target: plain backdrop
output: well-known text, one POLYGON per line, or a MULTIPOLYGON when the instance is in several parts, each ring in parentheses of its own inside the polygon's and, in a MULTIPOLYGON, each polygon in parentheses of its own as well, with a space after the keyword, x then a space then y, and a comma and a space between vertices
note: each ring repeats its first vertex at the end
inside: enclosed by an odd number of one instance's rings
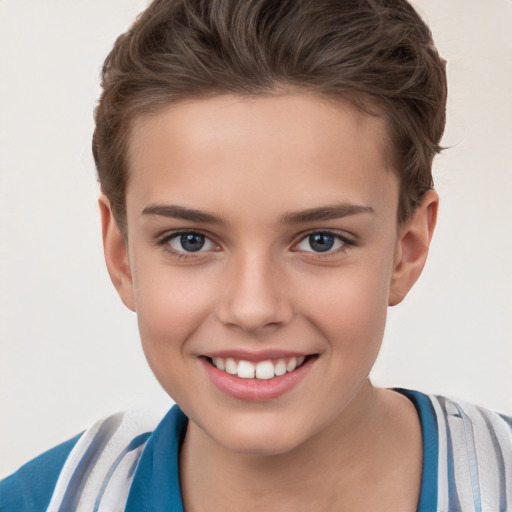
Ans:
MULTIPOLYGON (((42 451, 73 436, 98 419, 120 409, 145 407, 164 411, 172 404, 151 374, 140 348, 135 315, 124 308, 111 285, 103 261, 97 200, 98 193, 90 146, 100 67, 116 36, 125 29, 146 3, 142 0, 0 0, 0 475, 8 473, 42 451)), ((382 352, 372 375, 377 385, 409 387, 471 401, 512 414, 512 39, 512 0, 418 0, 414 2, 431 25, 438 48, 448 62, 449 84, 448 125, 443 144, 450 147, 435 163, 436 186, 441 196, 440 218, 429 261, 418 284, 403 304, 391 310, 382 352)))

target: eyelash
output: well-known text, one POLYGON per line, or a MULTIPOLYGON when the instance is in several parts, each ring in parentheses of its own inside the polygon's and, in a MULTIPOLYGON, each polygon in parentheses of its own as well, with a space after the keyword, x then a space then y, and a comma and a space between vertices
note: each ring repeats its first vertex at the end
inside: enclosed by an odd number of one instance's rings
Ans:
MULTIPOLYGON (((199 230, 180 230, 165 235, 158 239, 156 243, 165 251, 176 257, 180 260, 184 260, 197 257, 202 251, 203 246, 200 247, 198 251, 181 251, 174 249, 170 246, 170 242, 184 235, 197 235, 205 238, 205 243, 208 242, 218 247, 218 245, 205 233, 199 230)), ((334 250, 328 249, 324 252, 311 250, 311 251, 304 250, 303 252, 310 253, 307 257, 313 257, 317 259, 325 258, 341 252, 345 252, 348 248, 355 245, 355 242, 347 237, 342 235, 335 231, 329 230, 311 230, 311 231, 301 234, 298 242, 294 243, 292 247, 296 247, 313 235, 320 235, 333 237, 336 241, 341 242, 342 245, 334 250)), ((293 252, 301 252, 303 251, 297 250, 293 252)))
POLYGON ((171 254, 176 257, 180 260, 185 260, 196 257, 196 253, 201 253, 202 246, 198 251, 193 251, 187 252, 174 249, 170 246, 170 242, 184 235, 197 235, 205 238, 205 244, 207 241, 216 246, 219 246, 211 238, 210 236, 203 232, 199 230, 180 230, 165 235, 158 239, 157 240, 157 245, 163 248, 163 250, 171 254))
POLYGON ((321 235, 333 237, 336 241, 341 242, 341 246, 333 250, 330 248, 324 252, 309 250, 311 251, 303 251, 308 253, 308 257, 318 259, 327 258, 341 252, 346 252, 351 247, 356 246, 355 242, 346 236, 340 234, 339 232, 327 229, 322 230, 314 230, 301 234, 299 241, 294 244, 294 247, 296 247, 313 235, 321 235))

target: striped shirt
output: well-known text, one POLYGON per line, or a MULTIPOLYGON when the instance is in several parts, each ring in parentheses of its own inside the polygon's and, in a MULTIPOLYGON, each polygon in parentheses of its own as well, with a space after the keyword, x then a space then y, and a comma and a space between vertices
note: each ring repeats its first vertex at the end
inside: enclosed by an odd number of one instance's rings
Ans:
MULTIPOLYGON (((178 453, 186 432, 187 418, 178 407, 174 406, 159 424, 139 414, 119 413, 99 422, 79 436, 35 459, 7 478, 0 482, 0 512, 71 512, 75 511, 100 512, 152 512, 161 511, 184 512, 179 481, 178 453)), ((418 512, 504 512, 512 510, 512 418, 472 405, 454 401, 440 396, 428 396, 418 392, 398 389, 413 402, 420 416, 423 436, 423 470, 418 512)))

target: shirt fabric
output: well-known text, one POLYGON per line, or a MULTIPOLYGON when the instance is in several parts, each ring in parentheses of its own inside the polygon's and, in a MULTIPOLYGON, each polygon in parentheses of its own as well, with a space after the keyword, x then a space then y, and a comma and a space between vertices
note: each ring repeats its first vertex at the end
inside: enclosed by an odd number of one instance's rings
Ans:
MULTIPOLYGON (((179 451, 185 435, 188 420, 178 406, 174 406, 153 430, 151 420, 127 413, 119 413, 99 422, 82 434, 36 458, 0 482, 0 512, 70 512, 74 511, 115 512, 184 512, 179 481, 179 451)), ((411 400, 419 414, 423 438, 423 467, 418 512, 495 512, 512 510, 512 419, 479 407, 409 390, 396 389, 411 400)))

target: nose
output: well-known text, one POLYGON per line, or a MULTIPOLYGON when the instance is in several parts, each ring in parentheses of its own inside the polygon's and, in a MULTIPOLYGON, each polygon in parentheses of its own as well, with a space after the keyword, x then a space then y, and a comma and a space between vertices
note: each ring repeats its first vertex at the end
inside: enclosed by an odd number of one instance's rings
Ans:
POLYGON ((293 309, 285 286, 283 273, 271 259, 258 254, 252 253, 239 258, 231 263, 227 272, 223 290, 219 291, 221 299, 217 309, 217 318, 227 326, 237 328, 247 332, 265 331, 288 324, 293 316, 293 309))

